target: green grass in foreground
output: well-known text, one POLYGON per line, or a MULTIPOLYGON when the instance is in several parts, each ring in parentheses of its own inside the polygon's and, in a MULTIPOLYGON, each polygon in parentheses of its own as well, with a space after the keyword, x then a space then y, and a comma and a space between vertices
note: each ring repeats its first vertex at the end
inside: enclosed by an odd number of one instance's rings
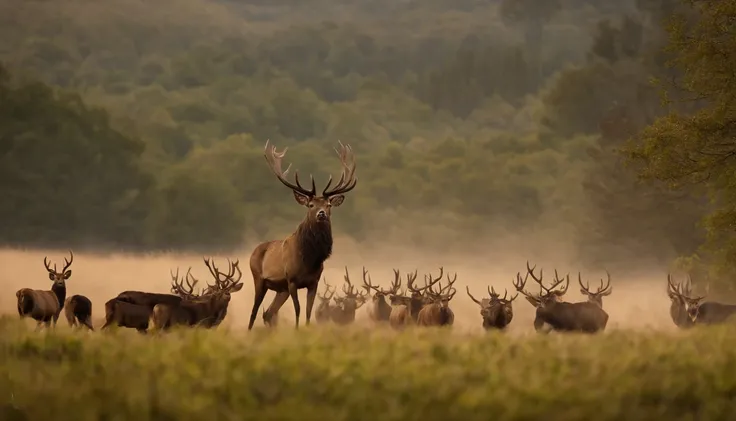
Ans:
POLYGON ((736 413, 736 330, 733 326, 672 334, 611 332, 599 336, 557 335, 510 338, 501 334, 466 336, 438 330, 423 330, 399 334, 387 331, 345 330, 316 327, 301 330, 281 329, 276 332, 179 331, 163 337, 144 337, 128 331, 109 333, 75 333, 63 328, 51 333, 36 333, 12 319, 0 319, 0 420, 19 419, 67 421, 102 420, 335 420, 547 420, 733 420, 736 413))

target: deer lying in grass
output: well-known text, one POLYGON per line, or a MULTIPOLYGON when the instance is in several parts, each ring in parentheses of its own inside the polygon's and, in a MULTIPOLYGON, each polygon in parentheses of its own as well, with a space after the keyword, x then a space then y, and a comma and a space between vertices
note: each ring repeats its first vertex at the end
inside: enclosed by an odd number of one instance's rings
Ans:
POLYGON ((373 285, 370 276, 365 268, 363 268, 363 287, 369 295, 372 289, 374 292, 371 298, 371 304, 368 309, 368 313, 371 320, 378 323, 388 322, 392 311, 392 305, 387 302, 387 297, 395 296, 399 290, 401 285, 399 276, 396 270, 394 270, 395 276, 390 289, 385 290, 373 285))
POLYGON ((451 281, 448 274, 447 276, 448 284, 444 287, 439 283, 439 291, 435 292, 432 286, 432 281, 431 274, 428 278, 428 282, 427 297, 430 303, 423 306, 418 315, 416 323, 420 326, 451 326, 454 322, 454 312, 449 308, 449 303, 456 294, 456 290, 453 286, 458 277, 456 273, 451 281))
MULTIPOLYGON (((721 324, 731 319, 736 313, 736 305, 722 303, 710 301, 703 302, 706 296, 694 297, 679 292, 672 284, 670 275, 668 275, 668 283, 673 290, 678 299, 683 303, 688 316, 692 323, 708 325, 721 324)), ((688 285, 692 282, 688 279, 688 285)), ((688 291, 690 295, 693 291, 688 291)))
POLYGON ((44 265, 48 273, 48 278, 53 282, 51 290, 36 290, 28 288, 24 288, 20 289, 16 292, 18 313, 21 318, 30 317, 37 321, 37 330, 43 324, 48 328, 53 320, 54 327, 65 304, 66 292, 66 286, 65 282, 71 277, 72 272, 69 268, 73 261, 73 254, 70 249, 70 260, 65 259, 65 264, 61 271, 57 271, 57 267, 55 263, 53 270, 50 265, 46 256, 44 259, 44 265))
POLYGON ((344 202, 345 194, 354 189, 357 183, 355 175, 355 162, 351 147, 340 144, 341 148, 337 151, 343 170, 337 185, 330 190, 331 175, 321 195, 317 194, 314 178, 311 176, 311 189, 307 189, 300 185, 297 171, 294 184, 286 179, 290 166, 284 171, 281 167, 281 162, 287 151, 277 152, 275 147, 270 147, 267 141, 265 149, 265 156, 269 166, 279 181, 291 190, 297 203, 307 208, 306 216, 293 233, 284 239, 261 243, 253 251, 250 261, 250 267, 254 281, 255 297, 248 328, 252 329, 259 309, 267 291, 272 290, 278 293, 266 311, 269 315, 276 314, 290 296, 294 305, 296 328, 299 324, 301 309, 297 293, 299 289, 307 288, 306 324, 310 323, 312 310, 325 262, 332 254, 333 242, 331 219, 332 208, 340 206, 344 202))
POLYGON ((526 297, 537 308, 534 326, 537 331, 544 332, 550 329, 562 332, 596 333, 605 329, 609 315, 597 304, 589 301, 573 303, 561 302, 560 298, 565 294, 569 285, 569 275, 561 279, 555 270, 555 282, 548 288, 543 285, 543 274, 541 269, 539 279, 533 274, 534 268, 530 268, 527 261, 527 275, 532 277, 540 287, 540 292, 537 296, 527 293, 524 289, 526 281, 526 276, 523 281, 517 272, 517 279, 514 285, 518 291, 526 297), (566 284, 559 290, 554 289, 564 282, 566 284))
POLYGON ((331 318, 333 322, 339 325, 343 325, 352 324, 355 319, 356 311, 367 302, 367 294, 364 292, 359 292, 351 283, 349 276, 348 268, 345 266, 345 270, 343 290, 344 296, 342 297, 336 297, 333 299, 337 305, 331 309, 331 318))
MULTIPOLYGON (((127 291, 110 300, 105 303, 105 322, 100 330, 105 330, 111 326, 135 329, 141 333, 146 333, 149 327, 149 322, 155 305, 162 303, 180 303, 184 297, 179 293, 182 288, 172 287, 171 294, 152 293, 136 291, 127 291)), ((189 288, 193 290, 198 281, 191 274, 191 269, 190 267, 184 277, 189 288)), ((170 272, 173 284, 180 279, 178 268, 176 274, 170 272)), ((184 296, 191 296, 191 294, 185 294, 184 296)))
POLYGON ((92 311, 92 302, 86 297, 82 295, 73 295, 65 300, 64 308, 65 316, 70 326, 71 327, 84 326, 93 332, 94 330, 91 319, 92 311))
POLYGON ((505 289, 503 298, 491 287, 487 287, 489 298, 485 298, 478 300, 471 294, 469 289, 466 285, 466 290, 467 294, 474 302, 480 306, 480 312, 483 322, 483 328, 487 330, 495 329, 504 330, 511 322, 513 318, 513 313, 512 302, 518 297, 518 293, 509 299, 507 297, 507 292, 505 289))
POLYGON ((322 295, 317 295, 319 302, 316 309, 315 314, 316 321, 319 323, 325 323, 331 321, 332 317, 333 306, 331 302, 337 289, 327 283, 326 279, 323 280, 325 287, 325 293, 322 295))
POLYGON ((206 295, 196 295, 193 290, 196 282, 185 288, 182 281, 174 281, 171 287, 185 298, 178 305, 160 304, 154 306, 149 324, 153 328, 157 330, 167 330, 174 326, 198 326, 208 328, 216 327, 221 323, 227 312, 232 293, 239 291, 243 285, 240 281, 243 275, 238 266, 238 260, 233 263, 228 261, 230 267, 227 274, 219 271, 214 263, 207 259, 203 259, 215 280, 215 285, 209 285, 206 295), (236 271, 239 277, 234 278, 236 271))

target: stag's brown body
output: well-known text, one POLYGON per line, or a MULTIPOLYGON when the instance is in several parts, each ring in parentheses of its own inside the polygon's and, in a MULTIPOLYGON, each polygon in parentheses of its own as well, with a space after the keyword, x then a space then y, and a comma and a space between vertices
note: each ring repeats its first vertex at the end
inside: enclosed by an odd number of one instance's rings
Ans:
POLYGON ((90 330, 94 330, 91 319, 92 311, 92 302, 86 297, 82 295, 74 295, 65 299, 64 310, 66 319, 71 327, 75 327, 79 325, 87 327, 90 330))
POLYGON ((414 323, 414 319, 412 318, 408 303, 400 304, 393 306, 389 319, 389 324, 391 328, 398 329, 402 329, 414 323))
POLYGON ((318 295, 319 302, 315 312, 315 317, 318 323, 325 323, 331 321, 332 317, 333 306, 331 303, 332 300, 336 291, 325 281, 326 289, 324 295, 318 295))
MULTIPOLYGON (((601 290, 596 294, 586 290, 583 292, 589 294, 589 301, 573 303, 561 302, 561 298, 567 291, 569 284, 569 275, 563 278, 559 277, 556 271, 554 283, 549 287, 545 287, 543 283, 543 275, 541 271, 538 279, 534 273, 534 268, 530 268, 527 261, 527 277, 531 276, 543 291, 537 296, 527 293, 524 289, 526 276, 523 281, 518 273, 515 286, 518 291, 526 296, 527 300, 537 308, 534 323, 535 330, 546 333, 549 329, 561 332, 595 333, 605 329, 609 316, 602 308, 602 303, 599 298, 590 297, 592 295, 607 295, 606 290, 610 293, 610 279, 605 291, 601 290), (553 290, 564 282, 565 284, 560 291, 553 290)), ((582 288, 586 288, 582 285, 579 274, 579 280, 582 288)))
POLYGON ((436 292, 433 289, 433 285, 441 279, 442 269, 440 277, 432 281, 431 274, 427 278, 427 285, 430 287, 426 289, 426 298, 429 303, 423 306, 418 314, 417 321, 417 325, 422 326, 450 326, 454 324, 454 312, 449 308, 449 304, 456 292, 453 285, 457 278, 457 274, 451 281, 448 273, 448 284, 444 287, 440 286, 440 290, 436 292))
POLYGON ((113 326, 135 329, 141 333, 145 333, 149 326, 149 320, 152 313, 152 308, 146 305, 136 304, 114 298, 105 303, 105 322, 100 330, 106 330, 108 327, 113 326))
POLYGON ((355 321, 356 311, 367 301, 367 292, 362 293, 358 293, 357 289, 351 284, 347 266, 345 269, 343 292, 344 296, 334 298, 336 305, 331 310, 331 320, 338 325, 346 325, 351 324, 355 321))
POLYGON ((39 326, 44 323, 48 328, 53 320, 54 327, 64 306, 66 295, 66 286, 65 281, 70 278, 72 271, 67 269, 71 266, 73 259, 73 254, 70 250, 70 260, 65 259, 65 264, 61 272, 56 272, 56 264, 52 270, 46 256, 44 259, 44 264, 48 273, 48 277, 53 283, 51 290, 37 290, 26 288, 22 288, 16 292, 18 314, 21 318, 30 317, 37 321, 39 326))
POLYGON ((126 291, 119 294, 115 299, 119 301, 146 306, 152 310, 155 305, 160 304, 167 304, 174 305, 178 304, 182 301, 182 297, 172 294, 158 293, 154 293, 138 291, 126 291))
POLYGON ((266 311, 268 317, 264 315, 264 321, 278 312, 287 299, 291 296, 294 306, 297 328, 299 324, 301 310, 297 290, 307 288, 307 297, 306 320, 309 325, 320 278, 326 261, 332 253, 333 241, 331 222, 331 209, 341 205, 345 198, 343 194, 352 190, 358 181, 355 177, 355 164, 350 147, 341 145, 341 149, 338 153, 343 167, 343 172, 336 186, 330 190, 331 176, 321 196, 318 197, 313 177, 309 191, 300 185, 297 172, 294 183, 285 180, 289 169, 281 170, 281 161, 287 151, 277 152, 274 146, 270 148, 267 141, 265 156, 269 166, 280 182, 291 189, 298 204, 307 208, 307 214, 295 231, 285 239, 265 242, 257 246, 251 255, 250 268, 254 280, 255 296, 248 329, 252 329, 260 307, 267 291, 272 289, 277 294, 272 303, 266 311))

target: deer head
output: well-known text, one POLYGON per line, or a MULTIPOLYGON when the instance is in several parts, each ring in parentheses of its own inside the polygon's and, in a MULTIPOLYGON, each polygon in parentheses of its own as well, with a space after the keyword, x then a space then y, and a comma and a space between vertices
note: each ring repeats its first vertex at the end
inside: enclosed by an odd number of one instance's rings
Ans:
POLYGON ((699 314, 699 308, 706 296, 692 297, 691 279, 688 275, 688 283, 684 286, 677 284, 673 284, 671 275, 669 273, 667 278, 668 284, 668 294, 673 303, 683 308, 687 313, 689 318, 694 322, 697 318, 699 314))
POLYGON ((611 294, 612 290, 610 283, 611 280, 610 275, 607 271, 607 282, 604 287, 604 282, 602 278, 600 281, 600 286, 596 292, 591 292, 589 284, 586 280, 586 285, 583 285, 580 272, 579 273, 578 280, 581 288, 580 292, 588 297, 588 301, 594 303, 598 305, 602 308, 602 298, 611 294))
POLYGON ((394 269, 394 279, 392 282, 391 288, 387 290, 379 288, 373 285, 370 276, 365 268, 363 268, 363 287, 368 294, 372 289, 374 292, 372 299, 373 302, 385 301, 386 297, 390 297, 396 295, 401 287, 401 283, 400 276, 398 271, 394 269))
POLYGON ((562 297, 567 291, 569 284, 569 275, 561 279, 555 269, 555 278, 551 287, 545 287, 543 283, 543 272, 540 268, 540 275, 538 279, 534 274, 535 267, 531 268, 527 261, 527 273, 523 280, 518 272, 516 278, 513 283, 517 291, 523 295, 535 307, 540 308, 545 307, 553 303, 560 302, 562 297), (540 290, 539 294, 531 294, 525 291, 525 285, 529 275, 540 286, 540 290), (554 289, 563 283, 565 282, 564 286, 558 290, 554 289))
POLYGON ((53 269, 50 267, 50 263, 46 257, 44 257, 44 265, 48 273, 49 279, 53 282, 53 286, 58 288, 61 287, 65 287, 65 281, 71 277, 72 271, 68 269, 71 265, 73 261, 73 254, 71 250, 69 250, 70 254, 70 258, 68 261, 65 257, 65 264, 61 271, 57 271, 57 267, 55 263, 53 269))
POLYGON ((345 267, 344 284, 342 289, 344 296, 339 299, 334 300, 346 311, 355 311, 367 302, 367 295, 366 291, 358 293, 358 290, 351 283, 349 276, 348 268, 345 267))
POLYGON ((325 293, 321 295, 319 294, 318 293, 317 297, 320 301, 320 306, 327 306, 332 299, 337 289, 333 287, 327 283, 326 278, 324 278, 323 281, 325 285, 325 293))
POLYGON ((458 277, 456 273, 451 281, 448 273, 447 278, 448 284, 443 287, 441 281, 439 284, 439 291, 434 291, 431 275, 426 278, 426 282, 430 285, 426 291, 426 295, 429 302, 434 303, 440 303, 443 307, 447 307, 457 291, 453 286, 458 277))
POLYGON ((242 272, 239 267, 239 260, 232 262, 228 259, 229 270, 227 274, 220 271, 216 266, 213 260, 203 258, 204 262, 215 280, 215 284, 213 285, 208 284, 208 289, 212 292, 208 294, 214 296, 219 299, 223 299, 225 303, 229 302, 232 293, 238 292, 242 289, 243 285, 240 281, 242 277, 242 272), (236 271, 238 276, 234 278, 236 271))
POLYGON ((288 148, 278 153, 275 146, 270 147, 267 140, 265 148, 265 156, 269 166, 280 182, 292 190, 296 201, 301 205, 307 207, 308 211, 307 218, 311 221, 329 223, 331 215, 331 208, 340 206, 345 199, 344 194, 354 189, 357 183, 355 175, 355 161, 351 147, 339 143, 341 150, 336 150, 343 168, 340 178, 337 184, 331 190, 332 176, 330 176, 321 196, 317 195, 314 178, 310 175, 311 183, 311 189, 307 190, 299 183, 298 171, 295 171, 295 183, 291 183, 286 178, 291 165, 282 171, 281 164, 288 148))
POLYGON ((488 310, 493 307, 499 307, 505 314, 513 316, 512 303, 518 296, 518 293, 509 299, 505 289, 503 298, 497 293, 493 287, 487 287, 489 298, 485 298, 481 300, 477 300, 470 292, 469 287, 466 286, 467 295, 477 304, 481 307, 480 312, 484 317, 489 314, 488 310))

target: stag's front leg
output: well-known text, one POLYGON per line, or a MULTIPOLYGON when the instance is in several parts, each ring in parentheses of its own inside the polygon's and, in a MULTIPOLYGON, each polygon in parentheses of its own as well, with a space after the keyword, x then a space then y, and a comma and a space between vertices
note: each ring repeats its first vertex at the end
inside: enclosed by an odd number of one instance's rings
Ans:
POLYGON ((311 320, 311 316, 318 288, 318 283, 314 283, 314 284, 307 288, 307 296, 306 319, 306 325, 310 325, 311 320))
POLYGON ((300 305, 298 297, 298 290, 297 286, 294 282, 290 281, 288 283, 288 289, 294 305, 296 325, 297 330, 299 326, 300 312, 300 305))

